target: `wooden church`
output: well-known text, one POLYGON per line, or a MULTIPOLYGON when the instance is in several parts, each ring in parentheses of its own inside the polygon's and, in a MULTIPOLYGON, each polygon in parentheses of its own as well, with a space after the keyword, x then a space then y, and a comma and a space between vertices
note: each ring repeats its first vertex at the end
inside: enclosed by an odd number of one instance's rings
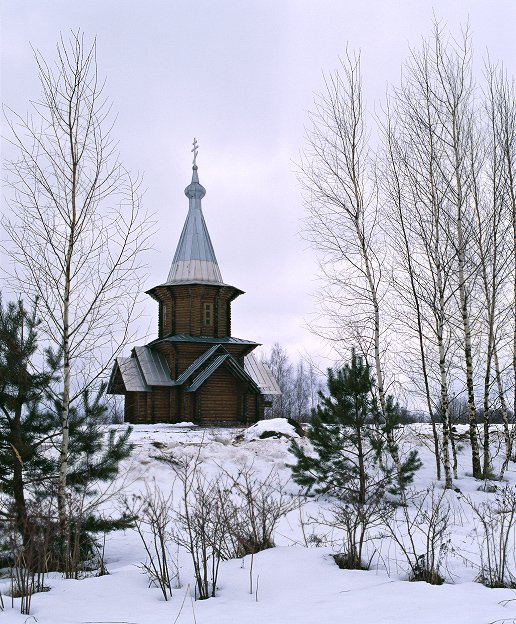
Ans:
POLYGON ((167 279, 147 292, 158 304, 158 338, 145 345, 133 348, 130 358, 119 357, 114 364, 108 387, 108 393, 123 395, 125 421, 131 423, 176 423, 186 421, 204 425, 228 425, 249 424, 263 418, 267 395, 281 394, 277 383, 267 368, 253 356, 252 352, 259 344, 249 340, 233 337, 231 333, 231 304, 244 291, 224 283, 205 222, 201 205, 206 190, 199 182, 196 160, 197 149, 194 141, 194 158, 192 180, 185 190, 189 203, 189 209, 167 279))

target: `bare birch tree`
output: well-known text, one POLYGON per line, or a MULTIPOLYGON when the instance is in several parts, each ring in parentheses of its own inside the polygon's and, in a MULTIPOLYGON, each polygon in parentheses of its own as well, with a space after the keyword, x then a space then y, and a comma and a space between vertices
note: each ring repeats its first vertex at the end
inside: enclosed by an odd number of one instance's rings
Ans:
MULTIPOLYGON (((397 259, 393 266, 392 285, 399 296, 397 307, 400 320, 398 331, 409 335, 404 350, 404 372, 411 380, 415 388, 419 387, 419 378, 423 383, 423 393, 432 425, 437 480, 441 479, 441 449, 444 455, 444 462, 447 485, 451 486, 451 477, 448 446, 449 441, 448 410, 440 413, 443 430, 443 444, 440 443, 436 422, 436 413, 428 349, 428 334, 434 333, 437 339, 441 334, 437 302, 441 275, 439 263, 434 263, 435 254, 428 253, 433 247, 425 240, 436 234, 435 228, 426 227, 420 228, 417 211, 411 209, 418 178, 417 169, 409 156, 415 154, 418 163, 429 167, 431 173, 433 157, 432 150, 422 160, 422 154, 411 144, 422 137, 413 136, 408 130, 425 128, 420 124, 414 125, 422 115, 428 115, 428 110, 418 102, 416 107, 413 97, 408 97, 406 90, 399 90, 394 112, 388 108, 384 129, 385 147, 385 160, 382 172, 383 188, 387 209, 392 210, 386 229, 391 238, 391 244, 397 259), (416 363, 414 374, 407 356, 407 349, 415 337, 417 342, 416 363), (401 118, 408 125, 401 130, 395 122, 403 108, 407 108, 401 118), (433 297, 426 296, 422 284, 431 284, 434 288, 433 297), (434 319, 434 324, 428 322, 428 311, 434 319), (416 317, 411 323, 413 311, 416 317), (414 253, 417 247, 420 253, 414 253)), ((422 198, 437 200, 430 186, 430 193, 424 193, 420 187, 417 194, 422 198)), ((447 396, 447 383, 444 388, 447 396)))
POLYGON ((278 343, 274 343, 268 358, 264 358, 264 363, 268 366, 277 382, 282 394, 271 396, 271 405, 268 411, 269 418, 288 418, 292 416, 293 401, 292 390, 294 376, 292 363, 291 363, 286 349, 278 343))
POLYGON ((500 250, 499 270, 492 273, 502 273, 498 278, 496 292, 491 291, 500 303, 494 330, 493 353, 494 371, 499 407, 502 414, 505 438, 505 457, 500 469, 499 478, 503 477, 513 453, 516 425, 509 426, 509 392, 512 391, 512 416, 516 415, 516 205, 516 90, 514 79, 510 79, 502 66, 487 65, 487 106, 491 132, 490 140, 492 183, 496 220, 502 240, 499 244, 500 250))
MULTIPOLYGON (((388 421, 387 394, 383 359, 385 330, 381 309, 385 288, 382 266, 384 260, 376 190, 373 173, 374 163, 370 157, 362 90, 360 56, 347 54, 339 69, 325 76, 325 91, 318 96, 311 117, 312 127, 307 133, 307 147, 302 156, 299 179, 306 192, 308 216, 305 234, 321 255, 320 268, 325 285, 322 295, 323 310, 330 321, 330 327, 317 329, 320 334, 336 343, 337 350, 343 345, 345 351, 353 347, 374 362, 378 400, 383 418, 388 421)), ((388 450, 400 476, 401 468, 394 431, 386 426, 388 450)))
POLYGON ((469 417, 469 434, 472 452, 472 474, 479 479, 482 475, 478 438, 476 426, 477 413, 475 393, 475 375, 473 359, 473 334, 470 297, 476 275, 475 267, 469 265, 474 227, 471 208, 472 200, 472 177, 475 164, 470 157, 475 137, 473 126, 474 109, 473 98, 474 87, 471 70, 471 51, 469 35, 466 31, 459 42, 446 41, 437 23, 432 38, 432 52, 430 56, 430 78, 432 90, 431 102, 439 121, 434 137, 441 147, 439 165, 443 178, 449 227, 446 233, 454 251, 455 269, 452 273, 455 283, 454 291, 458 299, 461 335, 460 340, 464 354, 463 358, 469 417))
POLYGON ((327 328, 317 328, 322 335, 344 345, 341 351, 358 346, 364 355, 373 355, 380 402, 385 406, 385 396, 381 341, 382 335, 380 312, 381 284, 381 262, 376 251, 377 212, 368 174, 369 159, 360 70, 360 58, 348 55, 341 63, 340 69, 325 77, 325 92, 319 95, 311 116, 312 127, 307 134, 307 147, 302 156, 299 179, 306 193, 308 214, 305 234, 322 256, 320 266, 324 284, 323 307, 331 322, 327 328), (354 338, 361 343, 355 346, 354 338))
MULTIPOLYGON (((504 74, 488 63, 483 106, 478 103, 478 90, 472 76, 469 34, 465 32, 460 40, 447 40, 436 24, 432 37, 412 53, 400 87, 394 90, 384 124, 385 151, 382 192, 390 211, 387 228, 394 261, 393 286, 401 303, 400 326, 412 336, 411 343, 418 343, 419 370, 423 380, 424 394, 432 419, 432 377, 438 361, 440 391, 434 406, 439 409, 443 427, 442 459, 446 465, 447 437, 450 441, 456 468, 450 401, 456 402, 463 393, 466 398, 474 477, 487 479, 492 475, 490 428, 491 414, 495 408, 502 413, 506 443, 506 455, 501 470, 502 476, 512 452, 513 433, 509 425, 507 369, 515 350, 508 347, 515 334, 506 328, 513 327, 515 290, 509 279, 513 276, 511 201, 515 116, 510 84, 504 74), (483 422, 482 446, 478 442, 477 424, 481 415, 483 422), (439 352, 432 356, 434 344, 439 352)), ((410 351, 410 343, 404 346, 405 354, 410 351)))
POLYGON ((370 151, 363 107, 359 58, 347 56, 339 70, 325 77, 325 91, 317 100, 300 169, 308 201, 307 237, 319 251, 323 287, 320 294, 322 314, 314 330, 342 351, 353 346, 374 359, 379 401, 384 412, 386 376, 395 378, 396 357, 402 362, 397 374, 409 380, 425 402, 432 423, 437 478, 443 465, 446 488, 457 478, 457 456, 451 407, 463 401, 467 407, 472 473, 475 478, 490 478, 493 474, 490 431, 492 414, 500 412, 504 424, 505 454, 500 473, 504 474, 515 444, 509 396, 516 411, 516 261, 516 110, 513 85, 502 70, 487 64, 487 86, 482 93, 473 77, 471 42, 467 29, 456 39, 447 36, 436 22, 431 36, 409 55, 399 87, 392 90, 380 127, 379 148, 370 151))
MULTIPOLYGON (((433 136, 433 128, 436 121, 430 102, 430 86, 427 73, 428 61, 426 49, 421 56, 413 58, 407 69, 407 80, 397 91, 393 100, 393 109, 389 109, 384 130, 386 144, 383 192, 390 210, 389 228, 393 257, 393 287, 398 296, 398 304, 401 308, 401 324, 411 337, 403 350, 406 356, 411 339, 418 343, 419 370, 414 381, 417 388, 417 377, 422 376, 425 398, 432 421, 437 416, 442 425, 443 441, 439 444, 434 424, 434 449, 437 454, 441 448, 446 487, 452 487, 450 451, 449 374, 449 333, 446 328, 450 305, 450 251, 443 234, 447 222, 444 205, 445 201, 439 173, 440 153, 433 136)), ((405 373, 408 368, 405 358, 405 373)))
POLYGON ((305 235, 323 256, 320 264, 324 285, 324 310, 330 319, 331 326, 319 330, 324 336, 344 343, 343 352, 353 346, 351 339, 357 338, 364 355, 373 355, 380 401, 385 406, 384 377, 382 359, 382 331, 380 310, 381 288, 381 259, 378 255, 376 235, 379 231, 374 191, 371 187, 369 152, 362 93, 360 57, 348 55, 341 63, 340 69, 325 77, 325 90, 318 97, 310 117, 312 126, 307 135, 307 147, 302 156, 299 179, 306 192, 308 215, 305 235))
POLYGON ((79 31, 67 41, 62 38, 57 45, 56 63, 48 63, 38 51, 34 52, 41 88, 41 99, 33 103, 32 112, 24 116, 6 108, 7 123, 11 133, 9 139, 18 154, 8 165, 10 212, 4 216, 3 224, 10 239, 6 250, 11 259, 10 281, 28 297, 37 303, 46 337, 58 347, 62 355, 62 384, 58 394, 61 407, 61 431, 59 489, 58 496, 60 520, 65 523, 65 499, 67 472, 70 406, 84 390, 103 374, 112 358, 127 340, 142 275, 140 253, 146 247, 150 223, 142 211, 138 181, 133 180, 120 162, 112 132, 113 120, 110 104, 104 93, 104 83, 98 76, 95 41, 89 45, 79 31))
POLYGON ((474 265, 478 274, 478 288, 475 294, 481 341, 478 349, 480 362, 478 367, 483 375, 482 404, 483 433, 482 438, 483 462, 483 475, 485 479, 493 474, 490 446, 490 428, 492 411, 499 410, 502 415, 506 445, 506 456, 501 469, 501 475, 510 457, 512 446, 506 397, 507 389, 501 365, 507 363, 507 354, 512 332, 507 330, 511 325, 510 317, 513 307, 509 302, 514 300, 511 285, 511 241, 507 233, 512 230, 509 215, 510 194, 506 179, 503 155, 502 124, 508 122, 501 109, 507 110, 500 93, 506 88, 504 74, 488 62, 485 73, 486 83, 483 108, 479 109, 486 121, 478 124, 475 142, 471 145, 472 202, 475 224, 473 244, 474 252, 474 265))

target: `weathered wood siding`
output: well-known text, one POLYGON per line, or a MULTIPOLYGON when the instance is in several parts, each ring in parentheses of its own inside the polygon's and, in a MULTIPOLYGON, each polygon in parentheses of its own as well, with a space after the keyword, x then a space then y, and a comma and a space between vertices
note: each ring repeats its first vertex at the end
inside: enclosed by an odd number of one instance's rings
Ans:
POLYGON ((211 421, 231 421, 237 423, 243 421, 244 415, 244 411, 243 398, 246 384, 239 382, 225 367, 221 366, 210 377, 197 391, 197 412, 199 420, 208 423, 211 421))
POLYGON ((250 424, 263 417, 263 398, 251 391, 247 383, 237 380, 228 369, 222 366, 214 372, 206 382, 193 394, 181 388, 153 387, 150 392, 125 392, 125 422, 134 424, 171 423, 190 421, 204 425, 223 423, 250 424))
POLYGON ((241 292, 230 286, 221 286, 205 284, 185 284, 186 285, 161 286, 154 288, 150 293, 153 298, 158 301, 159 306, 158 317, 158 337, 163 337, 168 335, 187 334, 193 336, 224 337, 231 335, 231 303, 241 292), (203 310, 206 303, 212 304, 212 314, 211 323, 205 324, 203 310))
MULTIPOLYGON (((263 417, 263 397, 252 390, 247 382, 242 382, 223 364, 204 383, 194 394, 187 391, 188 382, 184 387, 152 387, 149 392, 125 392, 125 421, 131 423, 173 423, 187 420, 202 424, 231 423, 251 423, 263 417)), ((160 285, 147 292, 158 302, 158 338, 183 334, 194 337, 226 338, 231 336, 231 302, 243 292, 231 286, 207 284, 188 284, 160 285), (210 322, 205 322, 205 304, 210 304, 210 322)), ((211 344, 203 342, 179 342, 165 341, 152 346, 164 355, 171 372, 171 378, 175 380, 198 358, 210 348, 211 344)), ((225 348, 243 367, 245 356, 253 350, 256 345, 223 343, 225 348)), ((123 382, 119 373, 113 383, 120 393, 123 382)))

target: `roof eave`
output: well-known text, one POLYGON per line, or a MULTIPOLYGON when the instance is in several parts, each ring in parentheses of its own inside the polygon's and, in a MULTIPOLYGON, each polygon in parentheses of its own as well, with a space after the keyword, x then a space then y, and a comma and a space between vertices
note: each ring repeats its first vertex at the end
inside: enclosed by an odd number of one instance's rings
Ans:
POLYGON ((229 284, 223 283, 218 283, 209 281, 197 280, 189 280, 191 281, 186 281, 166 282, 155 286, 144 292, 157 300, 159 299, 154 295, 154 291, 159 288, 168 288, 172 286, 179 286, 200 285, 215 286, 221 288, 232 288, 235 292, 234 296, 230 299, 231 301, 246 292, 238 288, 229 284))
POLYGON ((252 349, 262 345, 254 341, 239 339, 232 337, 193 336, 185 334, 174 334, 158 338, 145 345, 147 347, 152 347, 159 343, 168 342, 193 343, 213 344, 218 344, 223 346, 229 344, 252 347, 252 349))

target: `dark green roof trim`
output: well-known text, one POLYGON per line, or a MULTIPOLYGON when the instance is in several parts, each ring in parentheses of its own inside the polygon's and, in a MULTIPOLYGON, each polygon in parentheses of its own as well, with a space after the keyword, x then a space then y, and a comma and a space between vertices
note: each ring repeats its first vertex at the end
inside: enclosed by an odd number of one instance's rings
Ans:
POLYGON ((220 355, 195 378, 190 386, 187 391, 190 392, 194 392, 210 377, 212 373, 220 367, 229 356, 229 354, 225 353, 227 354, 220 355))
POLYGON ((234 375, 240 380, 248 382, 257 394, 261 394, 260 388, 255 381, 245 370, 233 356, 226 352, 226 353, 219 356, 195 378, 190 386, 187 390, 189 392, 194 392, 210 377, 213 372, 219 368, 222 364, 226 364, 231 370, 234 375))
POLYGON ((167 288, 170 286, 183 286, 187 287, 190 285, 207 285, 216 287, 221 289, 224 288, 230 288, 236 291, 236 294, 234 298, 242 294, 245 294, 245 292, 238 288, 229 284, 224 283, 220 283, 220 284, 207 281, 199 280, 191 280, 187 281, 183 281, 169 282, 162 283, 144 292, 152 296, 153 291, 158 288, 167 288))
POLYGON ((225 349, 219 344, 213 346, 198 358, 179 376, 175 382, 176 385, 181 385, 187 381, 189 377, 213 355, 220 349, 225 349))
POLYGON ((210 344, 217 344, 221 345, 230 344, 252 345, 259 346, 260 343, 234 337, 217 337, 197 336, 193 336, 185 334, 177 334, 156 339, 145 346, 151 347, 157 344, 165 342, 193 343, 210 344))

